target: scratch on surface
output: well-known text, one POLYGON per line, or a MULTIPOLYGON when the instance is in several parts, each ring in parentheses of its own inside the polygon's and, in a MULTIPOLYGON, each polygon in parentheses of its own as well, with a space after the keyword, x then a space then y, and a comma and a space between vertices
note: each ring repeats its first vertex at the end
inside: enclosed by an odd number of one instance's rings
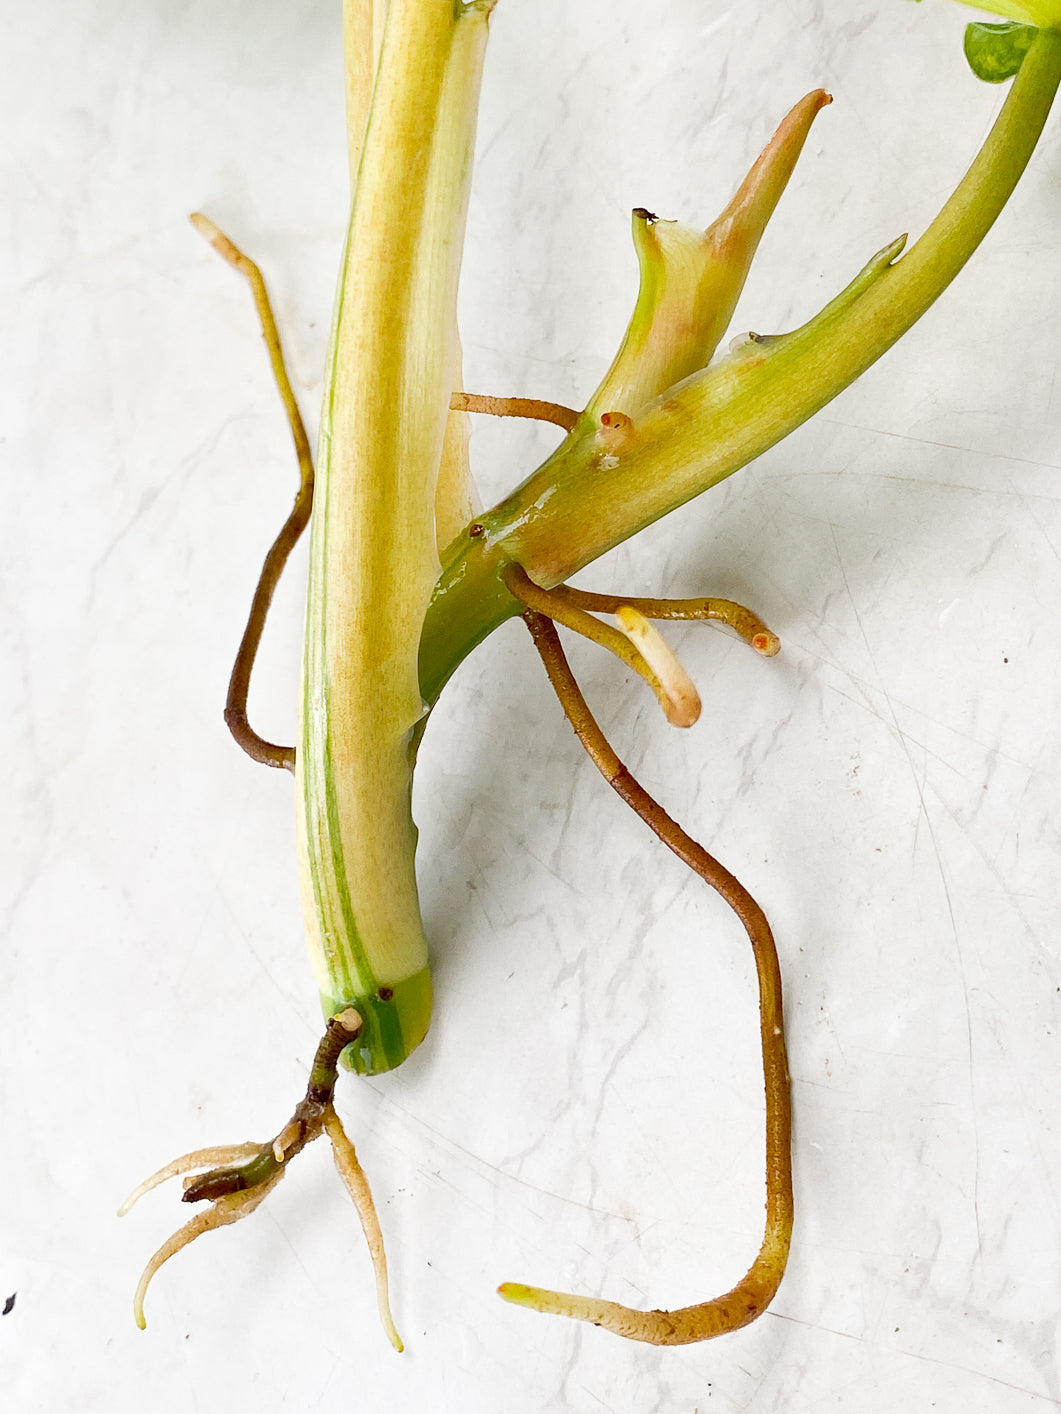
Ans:
POLYGON ((768 1310, 763 1318, 784 1321, 868 1346, 873 1349, 938 1366, 943 1369, 954 1370, 1011 1390, 1039 1399, 1052 1406, 1061 1409, 1061 1400, 1043 1392, 1020 1385, 958 1362, 944 1360, 914 1351, 899 1349, 855 1333, 836 1329, 811 1320, 805 1320, 773 1310, 768 1310))
MULTIPOLYGON (((868 432, 877 436, 967 454, 985 455, 978 447, 872 427, 864 423, 825 418, 819 415, 819 421, 839 427, 859 432, 868 432)), ((922 486, 927 484, 958 490, 980 491, 984 488, 935 478, 890 476, 878 474, 878 479, 887 480, 910 481, 922 486)), ((1040 468, 1061 470, 1061 465, 1029 457, 1023 457, 1008 453, 991 451, 988 455, 993 459, 1040 468)), ((995 487, 993 494, 1004 494, 1020 498, 1022 493, 1015 490, 1005 491, 995 487)))
POLYGON ((968 981, 953 902, 942 855, 925 799, 924 780, 916 765, 907 739, 900 726, 894 705, 882 678, 866 631, 850 588, 834 526, 830 528, 838 567, 868 656, 884 699, 895 736, 907 760, 920 808, 913 848, 916 852, 920 826, 922 818, 933 851, 949 918, 965 1006, 967 1054, 970 1102, 974 1128, 974 1154, 973 1208, 977 1235, 977 1259, 981 1259, 983 1244, 979 1197, 980 1193, 981 1147, 978 1115, 972 1023, 968 981))
POLYGON ((591 1203, 584 1203, 573 1198, 522 1178, 510 1172, 456 1141, 450 1136, 401 1104, 396 1097, 390 1096, 389 1102, 395 1111, 401 1114, 408 1123, 424 1131, 443 1149, 463 1156, 479 1169, 497 1176, 506 1182, 514 1184, 568 1206, 588 1212, 596 1216, 619 1221, 625 1224, 633 1224, 636 1220, 630 1215, 602 1208, 591 1203))

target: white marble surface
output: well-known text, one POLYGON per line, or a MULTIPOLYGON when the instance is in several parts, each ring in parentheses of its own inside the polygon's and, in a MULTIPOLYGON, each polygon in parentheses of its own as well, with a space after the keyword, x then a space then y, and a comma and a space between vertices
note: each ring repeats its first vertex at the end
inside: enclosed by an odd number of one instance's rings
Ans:
MULTIPOLYGON (((16 1411, 358 1410, 600 1414, 938 1410, 1025 1414, 1061 1405, 1057 1324, 1061 1289, 1058 795, 1061 164, 1058 115, 1014 201, 967 272, 903 345, 787 444, 582 577, 588 586, 746 597, 783 636, 783 655, 765 663, 707 628, 676 635, 705 692, 702 724, 679 735, 610 661, 575 648, 580 675, 618 747, 669 807, 752 886, 773 919, 784 963, 796 1116, 797 1227, 789 1273, 770 1314, 735 1337, 665 1353, 503 1305, 492 1292, 503 1278, 560 1284, 645 1305, 681 1305, 725 1288, 754 1255, 761 1221, 761 1103, 750 958, 736 923, 623 811, 579 754, 516 624, 477 653, 443 700, 426 742, 418 790, 424 908, 437 959, 437 1018, 427 1044, 393 1076, 343 1084, 341 1103, 382 1207, 404 1357, 379 1334, 361 1239, 325 1152, 309 1153, 253 1222, 206 1239, 158 1278, 141 1335, 129 1307, 140 1264, 179 1217, 175 1195, 155 1194, 119 1225, 114 1206, 135 1180, 179 1150, 271 1133, 300 1091, 320 1023, 300 937, 288 779, 253 766, 229 743, 220 716, 227 674, 261 556, 290 501, 294 468, 244 288, 186 225, 201 206, 258 257, 271 280, 300 399, 313 424, 345 207, 337 1, 43 0, 3 6, 2 315, 2 696, 6 707, 0 1061, 6 1139, 0 1219, 0 1298, 18 1293, 0 1328, 4 1406, 16 1411)), ((500 0, 491 40, 462 300, 468 387, 577 401, 591 390, 625 322, 635 283, 628 209, 708 221, 792 100, 820 83, 834 93, 762 249, 736 327, 783 328, 812 311, 890 237, 922 228, 966 164, 1002 98, 965 71, 959 6, 886 0, 677 0, 500 0)), ((282 589, 254 699, 264 730, 292 734, 303 560, 282 589)), ((550 432, 493 425, 475 437, 483 488, 496 495, 532 467, 550 432)))

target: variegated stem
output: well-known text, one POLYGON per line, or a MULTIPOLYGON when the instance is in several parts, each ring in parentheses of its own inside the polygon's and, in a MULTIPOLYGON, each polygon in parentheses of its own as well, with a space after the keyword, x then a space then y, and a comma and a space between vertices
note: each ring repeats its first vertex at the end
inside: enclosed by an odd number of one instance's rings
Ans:
POLYGON ((430 1013, 430 984, 416 889, 410 795, 414 734, 424 711, 417 677, 417 651, 423 618, 438 570, 434 531, 434 500, 455 362, 455 301, 472 154, 479 82, 490 4, 453 5, 453 0, 390 0, 358 172, 327 373, 317 471, 296 774, 301 871, 309 943, 326 1014, 351 1003, 365 1016, 365 1031, 344 1062, 370 1073, 397 1064, 424 1036, 430 1013))

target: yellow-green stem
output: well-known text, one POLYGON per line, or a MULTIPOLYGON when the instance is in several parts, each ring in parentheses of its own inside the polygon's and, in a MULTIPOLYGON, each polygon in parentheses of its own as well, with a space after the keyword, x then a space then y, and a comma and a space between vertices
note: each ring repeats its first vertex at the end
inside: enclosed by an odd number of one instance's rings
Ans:
POLYGON ((550 589, 639 530, 725 478, 775 444, 844 389, 910 328, 955 277, 999 215, 1035 147, 1061 79, 1061 32, 1041 30, 1026 57, 1000 115, 965 177, 916 245, 899 260, 897 244, 887 248, 838 299, 796 333, 771 343, 753 344, 672 388, 636 414, 633 435, 620 455, 603 455, 595 433, 568 438, 532 476, 449 546, 424 629, 421 652, 421 686, 426 700, 433 701, 458 663, 498 624, 520 610, 502 582, 506 562, 519 562, 537 584, 550 589))
MULTIPOLYGON (((417 676, 417 650, 423 617, 438 569, 434 535, 434 499, 455 354, 455 302, 489 5, 454 6, 451 0, 391 0, 360 157, 326 379, 313 518, 297 774, 299 840, 308 938, 326 1013, 353 1003, 365 1017, 365 1030, 346 1062, 369 1072, 396 1065, 422 1037, 429 1019, 430 995, 413 862, 415 835, 410 810, 412 740, 424 711, 417 676)), ((361 140, 361 107, 351 103, 352 139, 361 140)))

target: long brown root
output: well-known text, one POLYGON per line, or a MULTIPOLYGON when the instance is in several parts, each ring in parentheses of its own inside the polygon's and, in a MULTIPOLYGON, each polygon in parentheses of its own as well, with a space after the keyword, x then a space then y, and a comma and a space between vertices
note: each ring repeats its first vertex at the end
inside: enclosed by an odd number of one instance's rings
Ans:
POLYGON ((220 255, 247 279, 253 296, 276 385, 281 396, 298 459, 300 480, 293 507, 265 559, 229 682, 224 718, 234 739, 247 754, 262 764, 294 770, 295 749, 267 741, 248 724, 247 703, 252 671, 276 585, 292 551, 310 519, 314 486, 314 466, 308 438, 286 369, 281 343, 265 282, 257 265, 248 257, 208 218, 197 211, 189 219, 220 255))
POLYGON ((590 1322, 629 1338, 659 1345, 687 1344, 733 1331, 751 1322, 767 1308, 783 1277, 791 1239, 793 1212, 791 1164, 791 1107, 783 1025, 781 975, 774 940, 762 909, 740 882, 668 816, 621 762, 593 717, 572 674, 553 622, 543 614, 530 610, 523 615, 562 706, 579 739, 607 781, 669 848, 722 896, 744 925, 752 946, 759 986, 760 1026, 766 1109, 766 1226, 759 1253, 744 1278, 726 1294, 674 1311, 641 1311, 615 1303, 511 1283, 502 1284, 498 1294, 514 1304, 590 1322))

